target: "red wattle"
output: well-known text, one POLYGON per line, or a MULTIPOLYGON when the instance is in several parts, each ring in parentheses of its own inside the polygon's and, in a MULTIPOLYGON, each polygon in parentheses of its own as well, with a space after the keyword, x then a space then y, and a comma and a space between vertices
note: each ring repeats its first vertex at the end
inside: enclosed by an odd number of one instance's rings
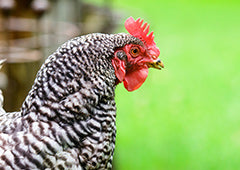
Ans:
POLYGON ((125 88, 129 91, 133 91, 137 89, 143 84, 146 79, 148 75, 148 67, 146 66, 144 67, 139 67, 138 69, 134 69, 134 71, 127 72, 123 81, 125 88))

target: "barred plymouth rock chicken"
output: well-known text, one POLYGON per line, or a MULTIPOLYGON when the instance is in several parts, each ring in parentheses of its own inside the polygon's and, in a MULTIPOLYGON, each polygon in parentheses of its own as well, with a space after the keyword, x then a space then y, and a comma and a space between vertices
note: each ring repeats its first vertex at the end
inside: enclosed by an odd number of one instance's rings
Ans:
POLYGON ((140 19, 135 20, 131 17, 125 21, 125 27, 130 34, 123 33, 115 34, 107 34, 95 33, 78 37, 68 41, 56 50, 53 54, 48 57, 38 73, 33 85, 21 108, 21 112, 7 113, 1 110, 0 119, 0 169, 92 169, 111 169, 115 144, 116 128, 115 123, 116 111, 114 98, 116 85, 123 82, 125 87, 129 92, 138 89, 144 82, 147 77, 149 67, 160 69, 164 66, 158 57, 160 52, 153 39, 153 33, 148 34, 149 30, 149 26, 140 19))

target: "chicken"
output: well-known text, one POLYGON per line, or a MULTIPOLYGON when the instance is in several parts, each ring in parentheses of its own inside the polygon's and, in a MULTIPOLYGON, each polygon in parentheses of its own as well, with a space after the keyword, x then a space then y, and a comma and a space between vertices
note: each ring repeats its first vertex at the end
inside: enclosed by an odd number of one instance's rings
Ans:
MULTIPOLYGON (((3 99, 2 92, 0 89, 0 115, 3 114, 5 114, 5 110, 3 108, 3 99)), ((0 70, 2 66, 2 63, 6 60, 0 60, 0 70)))
POLYGON ((132 91, 138 89, 144 82, 148 75, 148 67, 160 69, 164 66, 158 57, 160 52, 153 39, 153 32, 149 33, 149 26, 140 19, 135 20, 131 17, 125 21, 125 27, 130 34, 123 33, 115 34, 107 34, 95 33, 77 37, 65 43, 52 54, 46 60, 39 71, 32 87, 21 108, 21 112, 7 113, 0 113, 0 169, 100 169, 111 169, 114 150, 115 146, 116 128, 115 122, 116 114, 116 110, 114 98, 116 85, 122 82, 128 91, 132 91))

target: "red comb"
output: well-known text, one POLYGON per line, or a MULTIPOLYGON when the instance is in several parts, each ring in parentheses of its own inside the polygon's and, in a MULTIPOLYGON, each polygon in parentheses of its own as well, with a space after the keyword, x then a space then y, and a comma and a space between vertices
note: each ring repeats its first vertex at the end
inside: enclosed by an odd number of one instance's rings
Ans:
POLYGON ((150 55, 157 56, 155 57, 159 56, 160 52, 154 41, 154 36, 152 31, 149 35, 149 28, 150 26, 146 23, 143 24, 143 19, 138 18, 136 21, 131 17, 129 17, 125 22, 125 27, 128 32, 133 36, 142 40, 147 47, 150 53, 150 55))

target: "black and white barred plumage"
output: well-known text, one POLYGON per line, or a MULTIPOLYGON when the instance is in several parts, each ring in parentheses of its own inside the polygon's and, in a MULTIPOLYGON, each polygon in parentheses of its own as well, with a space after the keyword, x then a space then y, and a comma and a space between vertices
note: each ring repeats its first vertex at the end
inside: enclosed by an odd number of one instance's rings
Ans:
POLYGON ((101 169, 111 169, 115 142, 116 128, 115 123, 116 111, 114 97, 114 92, 116 84, 116 78, 111 60, 114 56, 114 50, 129 44, 142 44, 142 41, 128 34, 101 34, 91 34, 75 38, 65 43, 54 53, 48 57, 38 73, 36 79, 32 88, 23 104, 20 112, 8 113, 0 112, 0 169, 101 169))

